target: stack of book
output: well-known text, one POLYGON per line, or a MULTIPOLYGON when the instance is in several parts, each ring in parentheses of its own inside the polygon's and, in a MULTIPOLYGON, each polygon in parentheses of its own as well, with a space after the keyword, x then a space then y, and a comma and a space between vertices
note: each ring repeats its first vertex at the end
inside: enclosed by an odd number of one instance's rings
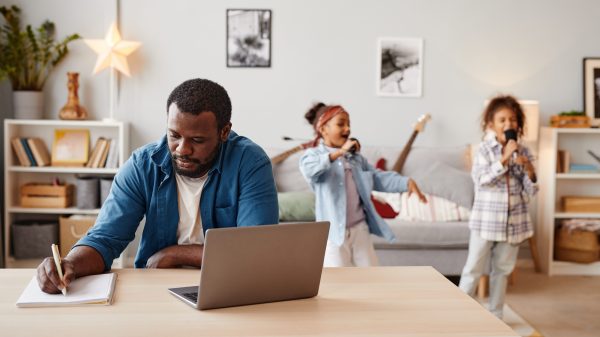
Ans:
POLYGON ((85 167, 92 168, 118 168, 118 151, 117 142, 109 138, 99 137, 93 149, 89 159, 85 167))
POLYGON ((11 140, 11 144, 21 166, 48 166, 51 162, 50 156, 44 141, 36 137, 31 138, 14 138, 11 140))

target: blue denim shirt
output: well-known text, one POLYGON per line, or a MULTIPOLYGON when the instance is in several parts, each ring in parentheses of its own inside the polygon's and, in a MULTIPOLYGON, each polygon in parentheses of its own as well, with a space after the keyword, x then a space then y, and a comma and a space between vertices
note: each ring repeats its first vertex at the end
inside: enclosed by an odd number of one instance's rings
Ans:
MULTIPOLYGON (((317 147, 306 150, 300 161, 300 169, 303 175, 310 185, 316 195, 316 205, 315 209, 317 221, 331 221, 330 230, 328 240, 338 246, 344 243, 346 224, 346 196, 344 167, 341 156, 332 163, 329 158, 329 152, 322 141, 317 147)), ((388 192, 402 192, 407 190, 408 178, 391 171, 384 171, 376 170, 362 155, 358 154, 347 154, 345 158, 351 166, 352 173, 365 214, 370 233, 383 237, 392 242, 395 238, 392 231, 382 218, 377 213, 371 201, 370 197, 372 190, 388 192)))
MULTIPOLYGON (((177 230, 179 222, 177 184, 165 135, 161 140, 144 146, 133 153, 115 177, 110 193, 101 210, 94 226, 76 245, 84 245, 93 247, 101 254, 105 264, 105 270, 109 270, 113 262, 133 239, 137 228, 145 215, 146 220, 135 262, 135 268, 144 268, 149 257, 166 247, 177 244, 177 230)), ((245 137, 239 136, 232 130, 227 141, 223 143, 214 165, 208 172, 208 177, 203 189, 201 197, 200 210, 204 232, 211 228, 260 225, 278 223, 278 200, 270 160, 260 147, 245 137)))

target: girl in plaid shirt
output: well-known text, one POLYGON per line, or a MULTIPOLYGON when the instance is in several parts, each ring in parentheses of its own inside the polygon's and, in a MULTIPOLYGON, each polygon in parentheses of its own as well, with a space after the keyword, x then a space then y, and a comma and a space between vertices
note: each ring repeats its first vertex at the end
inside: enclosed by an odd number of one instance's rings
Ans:
POLYGON ((501 319, 508 276, 515 266, 520 243, 533 235, 533 227, 528 211, 528 201, 538 190, 535 170, 532 164, 533 157, 525 146, 512 139, 508 139, 504 131, 511 130, 522 138, 525 116, 517 100, 511 96, 498 96, 491 101, 483 113, 482 120, 482 128, 485 134, 473 162, 472 175, 475 185, 475 198, 469 225, 471 232, 468 257, 461 276, 459 287, 469 295, 474 296, 478 280, 491 261, 489 310, 501 319))

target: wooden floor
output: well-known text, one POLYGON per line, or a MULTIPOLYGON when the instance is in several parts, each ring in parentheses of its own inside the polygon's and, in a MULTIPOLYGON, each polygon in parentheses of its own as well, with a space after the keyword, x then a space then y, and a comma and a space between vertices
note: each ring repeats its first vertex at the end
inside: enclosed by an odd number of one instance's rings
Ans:
POLYGON ((518 266, 515 284, 508 287, 506 302, 516 312, 527 321, 545 337, 600 337, 600 276, 549 276, 535 273, 532 268, 518 266))

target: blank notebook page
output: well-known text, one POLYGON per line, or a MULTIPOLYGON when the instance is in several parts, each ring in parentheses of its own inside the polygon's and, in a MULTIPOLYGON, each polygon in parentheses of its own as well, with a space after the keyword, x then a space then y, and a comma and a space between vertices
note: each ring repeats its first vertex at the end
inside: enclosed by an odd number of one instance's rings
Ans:
POLYGON ((50 294, 44 293, 39 287, 35 275, 31 280, 19 298, 16 304, 19 307, 63 306, 89 304, 101 304, 106 305, 110 304, 117 274, 113 273, 92 275, 79 278, 72 282, 68 287, 66 296, 61 293, 57 294, 50 294))

